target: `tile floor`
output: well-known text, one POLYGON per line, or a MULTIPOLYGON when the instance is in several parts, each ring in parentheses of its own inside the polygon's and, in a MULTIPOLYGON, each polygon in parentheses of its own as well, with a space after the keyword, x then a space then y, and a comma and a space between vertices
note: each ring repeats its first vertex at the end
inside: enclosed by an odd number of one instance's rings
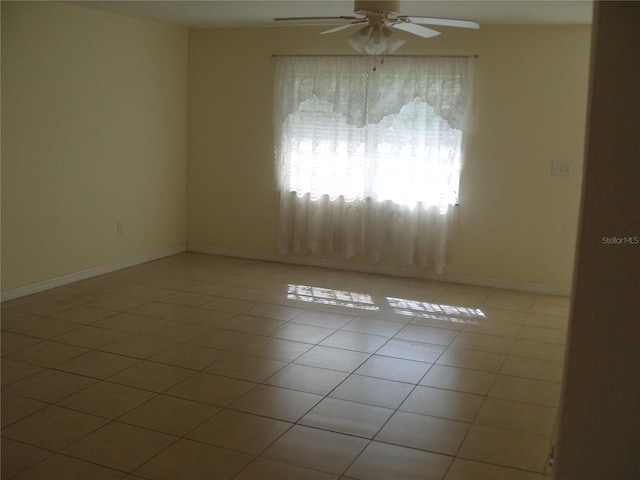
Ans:
POLYGON ((551 478, 546 463, 556 420, 568 313, 568 298, 188 253, 152 262, 2 304, 2 479, 147 479, 151 480, 346 479, 542 480, 551 478))

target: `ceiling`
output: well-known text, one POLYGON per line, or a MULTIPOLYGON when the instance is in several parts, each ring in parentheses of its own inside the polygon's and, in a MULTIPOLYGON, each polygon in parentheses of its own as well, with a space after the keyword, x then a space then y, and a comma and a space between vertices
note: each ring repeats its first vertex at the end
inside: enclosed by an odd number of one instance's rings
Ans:
MULTIPOLYGON (((125 1, 115 0, 111 1, 75 1, 67 2, 98 9, 176 25, 189 28, 222 28, 264 26, 275 26, 274 17, 334 16, 353 15, 353 0, 252 0, 221 0, 179 1, 163 0, 125 1)), ((427 1, 405 0, 401 2, 401 13, 407 15, 475 20, 481 24, 590 24, 592 15, 592 0, 439 0, 427 1)))

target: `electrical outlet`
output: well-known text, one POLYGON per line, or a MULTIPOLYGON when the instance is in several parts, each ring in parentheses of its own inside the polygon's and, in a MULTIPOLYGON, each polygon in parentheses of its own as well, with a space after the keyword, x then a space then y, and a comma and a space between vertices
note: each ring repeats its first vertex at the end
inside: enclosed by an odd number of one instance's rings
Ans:
POLYGON ((553 176, 563 176, 570 177, 572 174, 572 166, 573 166, 572 162, 564 161, 552 161, 552 167, 551 172, 553 176))
POLYGON ((118 220, 117 223, 117 233, 119 234, 123 234, 124 232, 124 224, 122 221, 118 220))

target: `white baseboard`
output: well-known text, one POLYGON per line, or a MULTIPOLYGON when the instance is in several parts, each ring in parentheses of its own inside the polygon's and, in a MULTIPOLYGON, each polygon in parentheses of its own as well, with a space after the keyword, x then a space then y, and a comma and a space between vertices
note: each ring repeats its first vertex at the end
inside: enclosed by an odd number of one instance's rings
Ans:
POLYGON ((432 273, 409 268, 394 267, 371 264, 363 264, 352 262, 308 257, 286 256, 263 252, 256 252, 193 244, 181 245, 118 261, 16 288, 1 293, 0 301, 6 301, 37 293, 133 266, 139 265, 148 262, 187 251, 224 256, 319 267, 412 278, 417 278, 484 287, 513 290, 541 294, 567 296, 571 293, 569 287, 509 281, 491 278, 432 273))
POLYGON ((569 296, 572 292, 569 287, 521 282, 515 282, 492 278, 443 274, 439 274, 408 268, 386 266, 371 264, 363 264, 352 262, 308 257, 288 256, 262 252, 254 252, 194 244, 187 244, 186 250, 192 252, 276 262, 362 272, 367 273, 424 279, 467 285, 519 291, 547 295, 569 296))
POLYGON ((110 263, 102 265, 35 283, 2 292, 1 297, 2 302, 37 293, 69 284, 126 268, 138 265, 169 256, 185 252, 187 246, 183 244, 177 246, 110 263))

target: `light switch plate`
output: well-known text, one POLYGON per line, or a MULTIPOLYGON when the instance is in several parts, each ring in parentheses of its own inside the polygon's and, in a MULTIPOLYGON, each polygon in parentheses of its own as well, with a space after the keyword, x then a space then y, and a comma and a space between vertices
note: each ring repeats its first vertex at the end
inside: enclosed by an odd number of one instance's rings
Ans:
POLYGON ((565 176, 569 177, 572 175, 572 171, 573 163, 566 161, 553 161, 551 171, 552 175, 557 176, 565 176))

